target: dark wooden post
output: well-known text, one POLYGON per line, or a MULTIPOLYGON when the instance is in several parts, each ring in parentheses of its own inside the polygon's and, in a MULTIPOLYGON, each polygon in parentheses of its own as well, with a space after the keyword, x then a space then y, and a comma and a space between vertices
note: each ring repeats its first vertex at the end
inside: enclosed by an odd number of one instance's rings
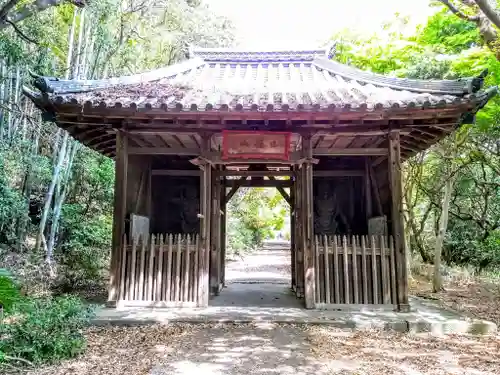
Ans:
POLYGON ((367 157, 365 157, 364 175, 365 189, 365 207, 367 223, 367 228, 368 226, 368 220, 373 217, 372 202, 372 193, 370 177, 370 159, 367 155, 367 157))
POLYGON ((220 250, 220 223, 221 219, 220 208, 220 196, 221 198, 220 190, 220 174, 215 171, 212 174, 212 197, 211 204, 212 202, 211 235, 211 250, 210 273, 210 280, 211 292, 215 295, 219 295, 220 275, 220 256, 221 258, 220 250))
POLYGON ((296 185, 295 166, 293 166, 294 173, 291 178, 293 183, 290 189, 290 241, 291 263, 291 287, 293 291, 296 291, 296 251, 295 236, 296 214, 296 185))
MULTIPOLYGON (((221 208, 220 206, 221 214, 220 236, 221 246, 221 277, 220 279, 221 287, 225 287, 225 274, 226 252, 226 229, 227 217, 226 186, 226 176, 221 177, 220 200, 221 208)), ((222 168, 223 171, 225 168, 222 168)))
MULTIPOLYGON (((201 170, 200 181, 200 233, 199 266, 198 294, 197 305, 201 307, 208 307, 209 295, 209 280, 210 248, 210 231, 211 227, 210 223, 211 215, 211 182, 212 168, 210 164, 205 162, 199 165, 201 170)), ((210 149, 210 137, 203 134, 201 149, 202 156, 206 155, 210 149)))
POLYGON ((404 225, 402 207, 402 174, 400 154, 400 140, 399 131, 396 130, 389 133, 388 173, 391 192, 391 209, 392 233, 394 238, 396 267, 398 309, 401 311, 409 311, 408 294, 408 290, 407 267, 404 234, 404 225))
POLYGON ((113 233, 112 236, 112 243, 110 267, 110 278, 108 298, 108 306, 113 307, 121 296, 118 296, 120 281, 121 257, 122 254, 123 240, 125 233, 125 225, 127 201, 127 183, 128 161, 128 137, 121 131, 117 131, 116 136, 115 178, 114 193, 113 233))
POLYGON ((304 226, 303 220, 304 212, 303 210, 304 206, 302 191, 303 185, 303 181, 302 166, 296 166, 295 173, 295 187, 296 191, 295 202, 295 254, 295 268, 296 290, 296 296, 300 298, 304 297, 304 266, 303 262, 304 254, 304 244, 303 240, 304 236, 303 230, 304 226))
POLYGON ((307 159, 303 166, 303 188, 302 195, 303 199, 304 215, 303 219, 304 225, 304 236, 303 240, 304 246, 304 269, 305 299, 305 308, 312 309, 315 305, 315 269, 314 242, 313 195, 313 178, 312 147, 311 136, 302 137, 303 141, 302 146, 303 156, 307 159))

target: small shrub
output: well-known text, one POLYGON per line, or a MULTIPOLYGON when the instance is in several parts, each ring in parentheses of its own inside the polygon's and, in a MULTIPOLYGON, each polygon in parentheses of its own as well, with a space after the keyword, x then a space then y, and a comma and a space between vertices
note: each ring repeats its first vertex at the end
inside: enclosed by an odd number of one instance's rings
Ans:
POLYGON ((93 308, 82 303, 80 299, 70 296, 64 296, 56 298, 48 298, 26 299, 14 305, 10 314, 0 326, 0 361, 6 357, 23 359, 36 364, 53 362, 64 359, 73 357, 81 353, 86 348, 86 341, 82 330, 90 321, 93 316, 93 308))
POLYGON ((11 309, 14 303, 20 299, 20 293, 18 285, 15 282, 12 276, 8 271, 4 269, 0 269, 0 309, 7 313, 11 309))

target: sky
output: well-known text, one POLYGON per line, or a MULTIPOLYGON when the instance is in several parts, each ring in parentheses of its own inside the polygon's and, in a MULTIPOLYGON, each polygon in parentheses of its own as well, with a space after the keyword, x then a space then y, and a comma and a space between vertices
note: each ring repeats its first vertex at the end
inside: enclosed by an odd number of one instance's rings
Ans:
POLYGON ((414 29, 415 25, 423 23, 433 11, 429 6, 430 0, 204 0, 214 11, 231 19, 236 28, 240 47, 260 48, 293 47, 301 46, 316 47, 322 46, 337 31, 347 28, 357 32, 370 34, 381 31, 381 24, 395 18, 394 14, 398 12, 403 16, 410 16, 410 29, 414 29))

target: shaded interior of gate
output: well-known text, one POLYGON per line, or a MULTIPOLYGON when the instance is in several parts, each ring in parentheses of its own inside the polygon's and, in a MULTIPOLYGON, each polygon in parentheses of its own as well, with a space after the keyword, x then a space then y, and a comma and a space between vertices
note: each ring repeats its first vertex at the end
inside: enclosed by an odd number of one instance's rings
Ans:
POLYGON ((314 308, 338 307, 355 304, 397 306, 396 283, 397 266, 391 231, 391 198, 387 168, 373 169, 375 157, 359 156, 319 157, 314 167, 305 165, 244 164, 205 166, 211 173, 206 173, 188 157, 168 157, 145 155, 130 155, 128 159, 127 188, 127 219, 121 265, 119 301, 133 305, 176 306, 206 306, 209 298, 224 292, 225 266, 226 204, 239 187, 276 187, 291 206, 291 287, 297 298, 302 299, 306 296, 307 272, 303 257, 309 246, 313 246, 312 253, 314 308), (312 187, 307 188, 307 173, 312 173, 312 187), (313 230, 311 243, 308 228, 313 230))

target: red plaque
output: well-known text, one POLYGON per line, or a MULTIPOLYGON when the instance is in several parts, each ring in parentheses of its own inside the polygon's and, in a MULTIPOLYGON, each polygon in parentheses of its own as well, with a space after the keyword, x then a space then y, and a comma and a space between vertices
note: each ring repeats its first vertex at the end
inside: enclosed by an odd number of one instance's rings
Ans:
POLYGON ((222 132, 222 147, 223 151, 222 156, 223 159, 268 159, 289 160, 289 153, 291 133, 287 132, 259 131, 234 131, 228 130, 222 132))

